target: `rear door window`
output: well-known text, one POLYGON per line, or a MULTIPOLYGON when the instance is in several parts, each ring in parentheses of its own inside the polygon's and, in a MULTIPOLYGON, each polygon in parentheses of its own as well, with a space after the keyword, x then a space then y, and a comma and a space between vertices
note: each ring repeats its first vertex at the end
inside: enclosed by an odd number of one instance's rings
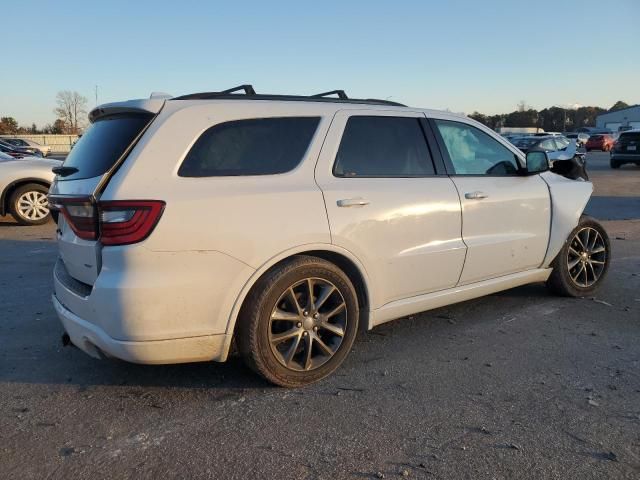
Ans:
POLYGON ((352 116, 347 122, 335 161, 333 173, 338 177, 416 177, 434 175, 435 171, 427 143, 418 118, 378 116, 352 116))
POLYGON ((112 167, 147 125, 154 116, 151 114, 141 113, 139 114, 113 115, 99 119, 91 125, 74 146, 64 162, 63 166, 76 168, 78 172, 59 178, 63 181, 91 178, 102 175, 112 167))
POLYGON ((281 174, 292 170, 301 162, 311 142, 320 121, 320 117, 280 117, 276 118, 263 118, 232 121, 216 125, 205 131, 194 144, 179 169, 178 175, 184 177, 207 177, 281 174))

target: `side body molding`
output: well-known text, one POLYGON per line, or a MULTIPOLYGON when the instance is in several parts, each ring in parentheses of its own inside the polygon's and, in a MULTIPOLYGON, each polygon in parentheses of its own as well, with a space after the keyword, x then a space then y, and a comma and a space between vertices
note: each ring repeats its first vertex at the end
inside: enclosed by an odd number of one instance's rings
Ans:
POLYGON ((593 191, 593 186, 591 182, 572 180, 548 171, 541 174, 541 178, 546 182, 549 188, 551 200, 551 229, 549 242, 545 258, 541 267, 548 267, 559 252, 573 229, 577 226, 579 219, 582 214, 593 191))

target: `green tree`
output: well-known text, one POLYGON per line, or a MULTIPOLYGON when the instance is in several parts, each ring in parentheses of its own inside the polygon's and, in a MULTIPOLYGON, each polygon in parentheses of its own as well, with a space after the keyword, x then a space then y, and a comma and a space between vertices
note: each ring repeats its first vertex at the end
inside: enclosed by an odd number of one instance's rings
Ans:
POLYGON ((0 134, 16 134, 18 131, 18 124, 16 120, 12 117, 0 117, 0 134))
POLYGON ((626 103, 620 100, 616 102, 609 110, 611 112, 623 109, 628 107, 630 106, 626 103))

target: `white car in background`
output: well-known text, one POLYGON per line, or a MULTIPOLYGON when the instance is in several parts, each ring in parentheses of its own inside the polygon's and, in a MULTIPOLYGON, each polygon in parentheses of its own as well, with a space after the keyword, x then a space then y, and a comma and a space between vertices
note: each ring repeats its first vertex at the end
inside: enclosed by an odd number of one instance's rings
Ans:
POLYGON ((26 157, 17 159, 4 153, 0 152, 0 217, 9 214, 19 223, 23 225, 36 225, 46 223, 50 217, 50 212, 48 206, 47 194, 50 186, 55 176, 51 169, 61 165, 61 161, 45 159, 38 157, 26 157))
POLYGON ((26 139, 18 138, 10 138, 6 137, 0 139, 5 142, 14 145, 17 147, 33 149, 41 153, 44 158, 49 155, 51 151, 51 146, 47 145, 43 145, 34 141, 26 139))
POLYGON ((412 108, 381 100, 352 100, 340 91, 308 97, 255 94, 252 87, 243 85, 244 95, 232 90, 100 105, 89 114, 92 124, 67 158, 51 188, 50 205, 60 211, 58 227, 59 258, 55 266, 53 302, 69 341, 90 355, 150 364, 225 360, 234 341, 249 366, 274 384, 291 387, 312 383, 332 373, 345 360, 360 327, 369 329, 394 319, 533 282, 545 282, 554 293, 571 296, 591 296, 606 275, 610 260, 610 242, 601 224, 581 214, 592 192, 592 183, 552 173, 545 151, 525 153, 473 119, 447 112, 412 108))

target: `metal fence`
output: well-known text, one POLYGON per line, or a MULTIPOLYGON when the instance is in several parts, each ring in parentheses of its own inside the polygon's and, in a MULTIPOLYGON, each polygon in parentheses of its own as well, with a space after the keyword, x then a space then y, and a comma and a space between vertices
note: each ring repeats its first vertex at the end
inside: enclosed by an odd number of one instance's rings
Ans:
POLYGON ((37 134, 21 134, 17 135, 0 135, 0 138, 19 138, 36 142, 42 145, 47 145, 51 146, 51 153, 67 153, 71 150, 71 145, 78 139, 78 135, 59 135, 37 134))

